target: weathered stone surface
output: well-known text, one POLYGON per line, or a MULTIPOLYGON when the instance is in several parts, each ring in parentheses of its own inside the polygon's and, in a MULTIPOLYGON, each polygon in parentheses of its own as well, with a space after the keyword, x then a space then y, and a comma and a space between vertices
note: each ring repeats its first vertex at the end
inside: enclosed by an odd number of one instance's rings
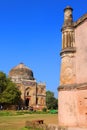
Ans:
POLYGON ((80 18, 77 22, 73 22, 72 12, 72 8, 68 7, 70 8, 66 8, 64 14, 64 24, 62 28, 62 40, 61 63, 60 82, 59 89, 58 87, 59 92, 58 96, 59 106, 59 110, 58 114, 59 118, 59 125, 62 126, 66 126, 68 130, 78 130, 83 129, 83 130, 87 129, 87 70, 86 72, 87 64, 87 14, 80 18), (71 50, 70 48, 71 46, 71 50))
POLYGON ((61 66, 61 70, 60 81, 60 85, 68 84, 72 84, 75 83, 76 78, 75 67, 75 57, 73 53, 68 53, 70 54, 64 54, 62 57, 61 66))
POLYGON ((87 111, 87 90, 73 90, 69 91, 59 91, 59 116, 58 114, 59 118, 59 123, 62 127, 63 125, 66 126, 87 126, 87 113, 86 115, 87 111))
POLYGON ((76 56, 76 71, 77 79, 77 83, 83 83, 87 82, 87 70, 86 72, 87 64, 87 19, 75 29, 75 41, 77 49, 76 56))

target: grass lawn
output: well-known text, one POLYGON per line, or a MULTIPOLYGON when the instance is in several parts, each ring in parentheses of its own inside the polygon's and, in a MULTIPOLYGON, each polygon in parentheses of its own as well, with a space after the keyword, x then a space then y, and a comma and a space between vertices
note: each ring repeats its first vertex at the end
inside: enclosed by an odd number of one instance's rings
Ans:
POLYGON ((25 126, 25 122, 28 121, 40 119, 43 119, 44 121, 44 123, 49 124, 57 124, 58 120, 57 121, 57 117, 58 119, 57 114, 25 114, 23 115, 19 115, 5 116, 0 116, 0 130, 23 130, 21 129, 25 126))

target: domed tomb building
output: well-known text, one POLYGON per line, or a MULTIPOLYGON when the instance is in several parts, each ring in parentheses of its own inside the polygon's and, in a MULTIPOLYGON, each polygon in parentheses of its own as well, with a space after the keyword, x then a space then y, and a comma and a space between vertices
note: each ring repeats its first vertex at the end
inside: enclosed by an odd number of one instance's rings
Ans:
POLYGON ((26 107, 33 107, 33 109, 44 109, 42 108, 46 107, 46 84, 44 83, 37 83, 33 75, 33 71, 22 63, 20 63, 20 64, 10 70, 9 74, 9 78, 15 83, 16 83, 18 87, 21 92, 21 97, 23 101, 23 105, 26 107))

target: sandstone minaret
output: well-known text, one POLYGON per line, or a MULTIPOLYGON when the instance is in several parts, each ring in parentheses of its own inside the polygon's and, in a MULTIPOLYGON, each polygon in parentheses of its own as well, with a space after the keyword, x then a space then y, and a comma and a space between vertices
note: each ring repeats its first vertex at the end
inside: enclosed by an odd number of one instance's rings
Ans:
POLYGON ((62 50, 60 54, 62 58, 61 71, 61 75, 60 84, 63 85, 71 84, 75 82, 75 60, 74 56, 75 58, 74 53, 76 52, 75 43, 75 39, 74 41, 75 37, 73 24, 73 20, 72 13, 73 9, 72 8, 68 6, 68 8, 67 6, 64 10, 64 24, 62 28, 62 50))
POLYGON ((59 125, 62 126, 87 126, 87 72, 86 72, 84 71, 87 64, 87 62, 85 62, 85 60, 87 56, 86 50, 85 49, 87 48, 87 14, 85 15, 77 21, 75 22, 73 22, 73 18, 72 13, 73 9, 69 6, 67 6, 64 10, 64 23, 62 27, 62 49, 60 53, 61 57, 61 64, 60 81, 60 85, 58 89, 59 95, 58 93, 59 105, 59 110, 58 114, 59 120, 59 125), (81 31, 83 31, 83 34, 81 34, 81 31), (81 52, 83 55, 85 56, 81 56, 81 52), (85 72, 85 77, 84 74, 83 72, 85 72), (80 64, 80 60, 81 58, 81 62, 80 64), (84 39, 85 37, 85 41, 84 39), (85 51, 85 54, 84 52, 85 51))

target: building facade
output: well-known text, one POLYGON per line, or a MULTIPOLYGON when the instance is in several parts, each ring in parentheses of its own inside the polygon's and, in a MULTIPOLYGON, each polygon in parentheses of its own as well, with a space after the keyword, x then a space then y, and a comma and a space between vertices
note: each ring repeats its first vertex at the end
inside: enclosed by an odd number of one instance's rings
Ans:
POLYGON ((58 114, 59 118, 59 122, 60 126, 83 126, 87 127, 87 73, 86 69, 87 65, 87 14, 84 15, 75 22, 74 23, 72 13, 73 9, 71 7, 67 6, 64 10, 64 23, 62 27, 62 49, 60 54, 61 56, 61 64, 60 81, 60 85, 58 89, 59 93, 58 96, 59 94, 58 100, 59 98, 59 112, 58 114))
POLYGON ((30 69, 22 63, 20 63, 20 64, 10 70, 9 74, 9 78, 15 83, 16 83, 16 84, 18 88, 21 92, 21 98, 23 102, 24 103, 20 105, 23 105, 25 107, 33 107, 33 109, 44 109, 42 108, 46 107, 46 84, 44 83, 37 83, 33 75, 33 73, 31 69, 30 69))

